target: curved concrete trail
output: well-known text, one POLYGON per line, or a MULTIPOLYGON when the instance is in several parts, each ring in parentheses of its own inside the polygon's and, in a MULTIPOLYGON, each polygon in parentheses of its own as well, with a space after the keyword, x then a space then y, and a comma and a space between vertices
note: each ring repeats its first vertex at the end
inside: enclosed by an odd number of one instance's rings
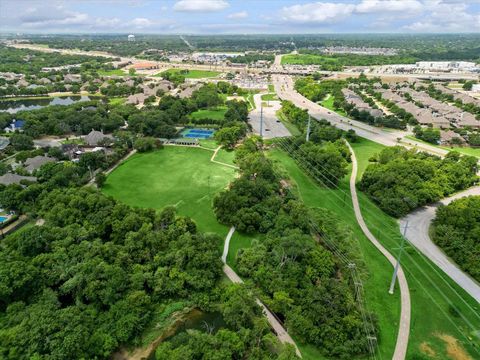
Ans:
MULTIPOLYGON (((395 349, 392 359, 395 360, 405 360, 408 344, 410 327, 411 315, 411 306, 410 295, 407 281, 402 267, 400 266, 398 270, 397 280, 400 287, 401 305, 400 322, 395 349)), ((386 257, 394 268, 396 264, 396 260, 394 256, 389 253, 373 235, 368 228, 363 218, 360 207, 356 190, 357 162, 353 149, 347 141, 347 145, 352 153, 352 173, 350 179, 350 187, 354 211, 356 219, 363 232, 366 236, 381 253, 386 257)))
MULTIPOLYGON (((270 310, 256 297, 256 303, 260 306, 270 325, 276 334, 281 343, 285 343, 292 344, 295 348, 296 354, 301 358, 302 356, 295 342, 294 341, 280 322, 270 310)), ((243 283, 243 281, 227 263, 226 265, 226 259, 228 252, 230 241, 236 228, 232 226, 229 231, 225 240, 224 245, 224 249, 222 257, 222 261, 224 262, 223 270, 226 276, 234 283, 243 283)))
POLYGON ((476 300, 480 304, 480 284, 473 279, 461 270, 456 263, 452 260, 430 239, 429 232, 430 225, 435 217, 437 207, 441 204, 446 205, 455 200, 464 197, 474 195, 480 195, 480 186, 477 186, 456 194, 450 197, 444 199, 434 204, 416 210, 400 220, 400 227, 404 226, 408 220, 408 227, 406 231, 406 238, 423 254, 433 262, 449 276, 453 280, 476 300))

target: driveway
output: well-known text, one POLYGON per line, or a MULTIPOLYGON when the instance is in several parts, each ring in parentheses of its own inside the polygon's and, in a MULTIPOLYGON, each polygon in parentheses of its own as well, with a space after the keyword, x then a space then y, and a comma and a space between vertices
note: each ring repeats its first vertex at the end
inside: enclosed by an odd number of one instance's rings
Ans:
POLYGON ((429 229, 432 221, 435 217, 437 207, 441 204, 446 205, 456 199, 472 195, 480 195, 480 186, 477 186, 456 194, 450 197, 444 199, 437 203, 416 210, 400 220, 400 226, 403 230, 408 220, 408 227, 406 231, 406 237, 410 243, 414 245, 418 250, 433 262, 449 276, 453 280, 476 300, 480 304, 480 284, 473 279, 461 270, 456 263, 452 260, 436 245, 432 241, 429 236, 429 229))
MULTIPOLYGON (((263 107, 263 138, 268 139, 291 136, 290 132, 287 129, 280 121, 276 115, 276 113, 281 107, 280 101, 268 101, 268 106, 263 107)), ((249 117, 249 122, 252 126, 253 130, 255 134, 260 134, 260 129, 261 109, 262 103, 261 96, 264 94, 254 94, 254 100, 256 108, 250 112, 249 117)))

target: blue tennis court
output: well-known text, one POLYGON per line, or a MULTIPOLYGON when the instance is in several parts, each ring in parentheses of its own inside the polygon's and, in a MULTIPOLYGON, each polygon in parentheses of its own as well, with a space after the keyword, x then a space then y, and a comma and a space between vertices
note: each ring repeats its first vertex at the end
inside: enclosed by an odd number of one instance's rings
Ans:
POLYGON ((214 130, 206 129, 198 129, 192 128, 194 129, 187 129, 181 132, 182 137, 187 138, 207 139, 213 136, 213 135, 215 131, 214 130))

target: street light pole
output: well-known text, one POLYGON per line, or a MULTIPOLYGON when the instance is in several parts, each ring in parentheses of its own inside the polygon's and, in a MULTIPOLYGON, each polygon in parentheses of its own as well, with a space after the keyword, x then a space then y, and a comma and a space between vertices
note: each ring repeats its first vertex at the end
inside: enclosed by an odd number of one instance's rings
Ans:
POLYGON ((309 114, 308 121, 306 136, 306 142, 310 141, 309 140, 310 130, 311 121, 311 117, 309 114))
POLYGON ((401 245, 400 248, 393 274, 389 290, 389 294, 393 294, 394 292, 394 288, 400 263, 401 257, 403 250, 405 242, 406 237, 406 233, 408 226, 408 220, 407 220, 404 228, 401 245))
POLYGON ((263 137, 263 104, 260 100, 260 108, 261 106, 260 111, 260 136, 263 137))

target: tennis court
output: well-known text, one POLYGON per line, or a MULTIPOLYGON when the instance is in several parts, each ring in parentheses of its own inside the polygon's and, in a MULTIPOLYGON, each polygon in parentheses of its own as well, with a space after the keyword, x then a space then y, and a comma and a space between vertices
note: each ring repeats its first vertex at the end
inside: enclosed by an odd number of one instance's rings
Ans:
POLYGON ((182 131, 181 136, 185 138, 189 138, 206 139, 212 137, 215 131, 210 129, 198 129, 194 128, 192 129, 186 129, 182 131))

